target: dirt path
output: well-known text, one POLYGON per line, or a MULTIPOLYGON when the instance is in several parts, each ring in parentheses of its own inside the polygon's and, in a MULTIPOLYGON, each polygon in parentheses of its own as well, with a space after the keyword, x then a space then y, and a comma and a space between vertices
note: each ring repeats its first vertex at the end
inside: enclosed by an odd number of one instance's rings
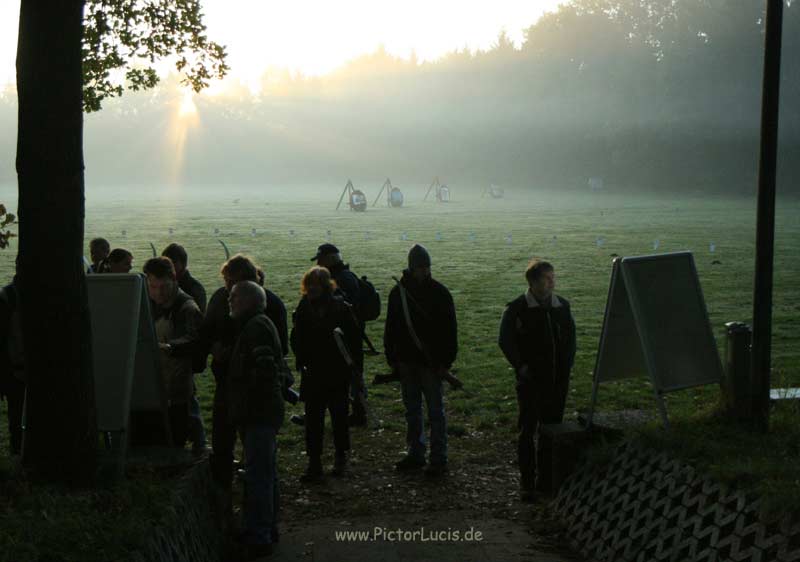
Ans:
MULTIPOLYGON (((279 451, 279 463, 284 460, 281 470, 281 541, 274 560, 368 560, 509 561, 557 562, 578 559, 569 553, 563 528, 550 516, 546 498, 529 505, 520 501, 513 439, 498 439, 496 434, 476 432, 450 437, 450 472, 441 479, 428 479, 421 470, 398 474, 393 465, 405 453, 401 427, 385 427, 379 422, 370 427, 352 430, 353 451, 349 471, 342 477, 327 475, 321 484, 301 484, 297 479, 305 464, 302 440, 279 451), (341 534, 349 531, 368 533, 360 536, 341 534)), ((331 436, 327 432, 325 464, 327 470, 332 462, 331 436)), ((300 435, 299 428, 287 429, 300 435)))

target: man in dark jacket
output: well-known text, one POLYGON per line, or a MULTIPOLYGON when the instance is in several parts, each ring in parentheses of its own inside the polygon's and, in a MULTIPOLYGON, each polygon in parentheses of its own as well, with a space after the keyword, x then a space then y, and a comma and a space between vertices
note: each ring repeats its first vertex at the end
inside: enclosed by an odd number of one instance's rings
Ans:
MULTIPOLYGON (((344 263, 339 249, 333 244, 327 243, 319 246, 317 252, 312 261, 316 260, 317 265, 328 269, 337 287, 336 293, 352 306, 360 329, 363 333, 366 324, 360 319, 359 310, 361 299, 359 279, 350 269, 348 264, 344 263)), ((350 394, 352 409, 352 414, 349 419, 350 425, 363 426, 367 424, 367 415, 366 408, 367 390, 363 376, 363 349, 359 343, 358 349, 353 351, 358 368, 354 372, 350 387, 350 394)))
POLYGON ((162 257, 149 259, 144 266, 156 333, 161 349, 160 365, 162 378, 167 385, 170 422, 174 445, 182 448, 187 440, 189 423, 189 405, 193 387, 193 363, 191 354, 185 354, 180 351, 189 347, 197 340, 203 316, 194 300, 179 288, 173 265, 169 258, 162 257))
MULTIPOLYGON (((533 500, 537 467, 534 437, 540 424, 560 423, 563 418, 571 371, 576 351, 576 332, 569 302, 553 293, 555 286, 555 274, 553 266, 549 262, 535 259, 529 265, 525 274, 529 287, 527 292, 508 304, 501 321, 499 344, 505 356, 515 371, 519 413, 518 463, 521 476, 522 500, 533 500)), ((541 479, 549 479, 543 473, 548 468, 542 463, 538 472, 541 479)))
POLYGON ((447 440, 442 377, 450 368, 457 355, 457 322, 452 296, 446 287, 431 277, 431 260, 426 248, 416 244, 408 254, 408 269, 403 272, 402 281, 390 291, 384 337, 385 356, 389 365, 400 378, 407 425, 407 455, 395 465, 398 470, 420 468, 425 465, 426 445, 422 407, 422 396, 426 400, 431 436, 430 466, 426 470, 426 475, 439 476, 447 472, 447 440))
POLYGON ((91 263, 86 272, 90 274, 99 273, 99 268, 104 259, 107 258, 111 250, 110 243, 104 238, 95 238, 90 241, 90 253, 91 263))
POLYGON ((171 243, 163 250, 161 255, 170 259, 173 263, 180 289, 193 298, 201 311, 205 315, 207 302, 206 292, 202 284, 192 276, 188 269, 188 255, 184 247, 176 243, 171 243))
MULTIPOLYGON (((212 355, 211 370, 216 382, 212 411, 212 445, 211 466, 216 482, 225 489, 230 489, 233 479, 234 450, 236 439, 236 428, 230 419, 228 399, 228 375, 231 354, 241 328, 238 322, 230 316, 229 299, 230 291, 235 284, 242 281, 260 281, 259 270, 249 257, 238 254, 229 259, 220 270, 225 284, 214 293, 209 301, 205 317, 199 329, 199 353, 205 356, 212 355)), ((267 298, 266 314, 276 327, 284 357, 288 352, 288 340, 286 310, 280 298, 269 290, 265 290, 267 298)))
MULTIPOLYGON (((202 284, 191 275, 188 269, 188 255, 184 247, 176 243, 170 243, 162 252, 162 256, 167 257, 173 262, 179 286, 181 290, 193 298, 202 313, 206 313, 206 292, 202 284)), ((189 439, 193 444, 193 450, 195 454, 202 454, 206 449, 207 439, 198 401, 196 382, 193 380, 193 389, 190 401, 189 439)), ((194 367, 195 374, 201 374, 205 369, 205 360, 194 367)))
POLYGON ((294 325, 291 335, 291 346, 294 352, 298 369, 302 374, 300 394, 305 406, 305 423, 306 447, 309 463, 302 480, 308 482, 319 480, 323 473, 321 461, 324 429, 325 409, 329 410, 334 433, 335 459, 333 474, 340 475, 346 469, 350 440, 347 416, 348 390, 354 368, 358 368, 353 359, 353 351, 360 346, 360 331, 348 304, 333 293, 333 285, 330 274, 326 268, 317 266, 310 269, 304 276, 301 289, 303 296, 293 316, 294 325))
POLYGON ((11 454, 17 455, 21 454, 22 440, 22 416, 25 392, 24 356, 18 302, 18 296, 15 277, 13 282, 0 290, 0 400, 5 399, 7 403, 7 413, 10 447, 11 454))
POLYGON ((282 389, 284 373, 288 372, 276 328, 264 313, 267 306, 266 295, 262 287, 252 281, 242 281, 233 286, 229 295, 230 315, 242 327, 232 352, 229 373, 228 395, 230 419, 242 434, 245 461, 243 515, 243 541, 248 551, 248 559, 272 554, 273 543, 277 541, 278 481, 276 465, 277 445, 276 435, 283 422, 284 412, 282 389))

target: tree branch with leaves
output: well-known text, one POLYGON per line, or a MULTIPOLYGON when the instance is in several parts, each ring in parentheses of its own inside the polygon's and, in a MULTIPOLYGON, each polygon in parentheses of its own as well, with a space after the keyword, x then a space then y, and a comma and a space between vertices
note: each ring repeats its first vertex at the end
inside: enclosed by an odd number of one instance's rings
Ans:
POLYGON ((7 227, 16 224, 16 218, 14 214, 8 213, 6 207, 0 202, 0 249, 4 249, 8 247, 10 239, 16 235, 9 230, 7 230, 7 227))
POLYGON ((197 93, 208 86, 211 79, 224 77, 229 69, 225 61, 226 56, 225 47, 208 39, 199 0, 87 0, 84 11, 82 56, 83 60, 84 110, 88 112, 100 110, 104 99, 121 96, 126 88, 135 91, 151 88, 159 83, 157 63, 164 61, 174 62, 175 69, 182 74, 182 83, 197 93))

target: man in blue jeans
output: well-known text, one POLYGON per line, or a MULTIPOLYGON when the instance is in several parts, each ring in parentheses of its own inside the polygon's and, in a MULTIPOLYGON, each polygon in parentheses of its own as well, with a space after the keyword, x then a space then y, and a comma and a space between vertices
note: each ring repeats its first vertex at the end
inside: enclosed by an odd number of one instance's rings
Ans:
POLYGON ((422 400, 424 395, 430 426, 430 462, 425 474, 436 478, 447 473, 447 445, 446 422, 443 398, 443 377, 454 362, 458 350, 456 314, 452 296, 446 287, 432 278, 430 255, 422 245, 415 245, 408 254, 408 268, 403 273, 403 277, 391 291, 389 297, 384 338, 385 355, 391 368, 400 378, 407 425, 407 455, 395 465, 401 471, 418 469, 425 465, 426 444, 422 400))
POLYGON ((242 433, 245 461, 242 543, 246 550, 246 560, 272 555, 274 544, 278 541, 278 486, 276 464, 276 435, 284 420, 283 380, 288 370, 282 352, 281 342, 274 324, 266 315, 266 295, 262 287, 252 281, 241 281, 232 287, 229 298, 230 316, 243 327, 231 354, 227 397, 231 421, 242 433))

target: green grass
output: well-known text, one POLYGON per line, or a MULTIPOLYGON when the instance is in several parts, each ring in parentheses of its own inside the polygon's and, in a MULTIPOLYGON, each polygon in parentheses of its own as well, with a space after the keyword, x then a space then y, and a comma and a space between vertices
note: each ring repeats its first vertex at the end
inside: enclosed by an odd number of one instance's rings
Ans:
MULTIPOLYGON (((451 289, 458 314, 460 351, 456 365, 466 389, 447 393, 451 460, 468 471, 493 464, 500 468, 486 479, 512 485, 516 404, 512 375, 497 346, 497 332, 504 305, 525 289, 523 271, 531 256, 548 257, 556 266, 557 292, 571 301, 578 329, 578 350, 567 407, 568 413, 588 408, 594 364, 608 288, 612 252, 621 256, 651 254, 654 239, 660 239, 659 252, 693 250, 714 333, 722 352, 724 322, 751 320, 755 205, 750 199, 657 198, 644 196, 584 193, 579 196, 538 192, 528 195, 508 190, 505 201, 482 200, 474 193, 459 191, 451 204, 426 204, 409 192, 405 209, 371 208, 364 215, 333 210, 339 189, 331 189, 327 200, 316 199, 306 191, 294 191, 270 198, 264 193, 239 191, 182 199, 179 192, 166 190, 154 197, 130 191, 115 199, 89 196, 85 240, 101 235, 134 253, 137 270, 150 255, 149 241, 160 249, 173 240, 184 244, 190 255, 190 269, 210 293, 222 283, 218 272, 224 256, 216 238, 222 238, 232 250, 250 254, 265 268, 268 286, 292 309, 298 301, 299 281, 318 245, 326 240, 328 231, 356 273, 369 276, 385 298, 406 261, 406 253, 413 241, 425 244, 432 254, 434 276, 451 289), (599 235, 606 239, 601 249, 594 242, 599 235), (708 251, 713 240, 717 252, 708 251)), ((675 426, 671 433, 655 432, 652 441, 708 469, 714 475, 770 494, 798 480, 797 448, 782 431, 792 425, 776 415, 776 431, 766 439, 725 426, 707 414, 718 401, 719 388, 710 386, 667 395, 667 408, 675 426), (781 468, 772 450, 792 458, 781 468)), ((800 289, 796 286, 800 273, 800 202, 779 199, 776 229, 773 350, 774 386, 800 386, 800 289)), ((354 433, 354 459, 375 474, 373 484, 380 487, 380 510, 403 504, 404 495, 387 487, 393 476, 383 471, 403 450, 405 425, 399 393, 395 387, 372 388, 371 403, 377 422, 372 431, 354 433)), ((280 435, 280 468, 285 484, 286 509, 295 517, 313 517, 320 513, 291 500, 305 493, 293 480, 305 465, 302 431, 289 425, 280 435)), ((602 386, 598 409, 655 408, 650 384, 643 379, 602 386)), ((207 374, 198 379, 201 406, 209 429, 213 379, 207 374)), ((0 279, 10 279, 16 246, 0 254, 0 279)), ((354 505, 319 496, 329 513, 348 513, 354 505)), ((381 357, 366 360, 367 378, 386 369, 381 357)), ((382 319, 369 325, 369 336, 379 347, 382 341, 382 319)), ((779 504, 800 507, 799 494, 784 494, 779 504)), ((448 488, 452 505, 459 505, 462 489, 448 488)), ((14 198, 0 190, 0 197, 13 208, 14 198)), ((377 509, 368 500, 360 510, 377 509)))
POLYGON ((171 491, 175 479, 164 479, 151 475, 132 478, 111 489, 98 489, 87 491, 71 491, 49 486, 32 488, 23 480, 14 478, 7 458, 0 458, 0 557, 3 562, 49 561, 56 562, 105 562, 124 559, 138 549, 171 508, 171 491))
POLYGON ((779 403, 772 409, 770 433, 768 437, 744 425, 734 423, 710 409, 676 418, 669 432, 652 424, 636 430, 633 437, 645 446, 664 451, 685 461, 720 482, 758 497, 761 516, 766 520, 791 512, 800 517, 800 472, 797 467, 797 460, 800 456, 800 405, 789 403, 779 403))

